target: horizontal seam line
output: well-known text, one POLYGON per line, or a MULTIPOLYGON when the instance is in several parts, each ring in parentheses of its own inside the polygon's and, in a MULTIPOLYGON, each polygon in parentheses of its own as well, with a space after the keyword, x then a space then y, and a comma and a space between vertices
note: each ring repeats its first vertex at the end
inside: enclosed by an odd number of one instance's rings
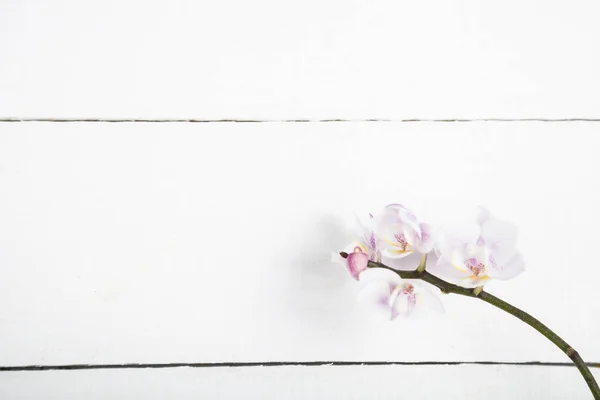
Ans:
MULTIPOLYGON (((254 367, 311 366, 378 366, 395 365, 406 366, 467 365, 498 366, 533 366, 556 367, 575 367, 574 363, 564 362, 540 362, 536 361, 522 362, 473 361, 426 361, 414 362, 392 361, 301 361, 297 362, 281 361, 274 361, 272 362, 232 362, 210 363, 136 363, 114 364, 83 364, 49 365, 5 366, 0 366, 0 372, 67 370, 119 369, 152 369, 189 367, 191 368, 254 367)), ((600 363, 586 363, 587 367, 600 368, 600 363)))
POLYGON ((249 119, 157 119, 95 118, 0 118, 0 122, 12 123, 43 122, 70 123, 84 122, 85 123, 338 123, 375 122, 398 123, 458 123, 481 122, 600 122, 600 118, 497 118, 450 119, 277 119, 271 120, 249 119))

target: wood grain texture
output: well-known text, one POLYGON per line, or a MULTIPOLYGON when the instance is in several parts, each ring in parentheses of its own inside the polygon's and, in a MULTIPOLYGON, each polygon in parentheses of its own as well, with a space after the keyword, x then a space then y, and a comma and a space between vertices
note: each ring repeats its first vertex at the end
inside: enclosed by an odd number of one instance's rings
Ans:
MULTIPOLYGON (((162 399, 166 398, 189 399, 205 398, 218 399, 395 399, 402 398, 439 399, 442 394, 444 399, 460 399, 481 398, 493 400, 516 399, 554 399, 558 400, 591 398, 575 368, 563 367, 546 368, 534 367, 493 367, 469 366, 401 367, 397 366, 359 367, 325 367, 232 368, 224 369, 196 369, 182 368, 167 370, 151 370, 55 371, 19 373, 0 373, 0 397, 11 400, 50 399, 68 400, 73 399, 162 399)), ((599 370, 593 372, 600 378, 599 370)))
POLYGON ((593 0, 558 1, 512 0, 495 3, 467 0, 400 1, 396 0, 283 2, 274 0, 180 1, 145 1, 7 0, 0 3, 0 118, 132 118, 261 119, 478 118, 599 118, 600 94, 600 54, 597 49, 599 4, 593 0))
POLYGON ((0 314, 2 321, 0 356, 3 365, 271 361, 569 361, 527 325, 487 305, 448 295, 442 298, 447 311, 443 317, 397 324, 374 320, 355 305, 356 284, 342 268, 329 262, 331 252, 339 250, 348 239, 346 222, 356 212, 372 210, 398 200, 412 207, 424 219, 437 224, 469 206, 485 204, 500 217, 514 221, 520 228, 519 248, 525 254, 528 270, 512 282, 490 284, 489 290, 540 318, 577 348, 587 361, 600 360, 597 280, 600 276, 589 250, 596 248, 596 227, 600 222, 600 189, 596 174, 600 169, 598 124, 586 123, 358 124, 110 124, 0 123, 0 314))

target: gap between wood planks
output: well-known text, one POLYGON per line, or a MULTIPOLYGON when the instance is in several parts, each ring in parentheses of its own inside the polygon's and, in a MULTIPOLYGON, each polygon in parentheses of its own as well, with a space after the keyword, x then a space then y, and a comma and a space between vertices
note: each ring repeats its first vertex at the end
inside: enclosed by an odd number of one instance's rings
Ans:
POLYGON ((458 123, 481 122, 600 122, 600 118, 557 118, 553 119, 539 118, 519 118, 515 119, 507 118, 485 118, 463 119, 275 119, 271 120, 251 119, 138 119, 116 118, 0 118, 0 122, 12 123, 41 122, 47 122, 68 123, 72 122, 87 123, 349 123, 372 122, 403 123, 458 123))
MULTIPOLYGON (((396 365, 403 366, 417 365, 430 366, 478 365, 487 366, 532 366, 555 367, 574 367, 574 364, 567 362, 541 362, 537 361, 521 362, 472 361, 429 361, 411 362, 389 361, 300 361, 296 362, 290 361, 274 361, 270 362, 232 362, 210 363, 136 363, 114 364, 84 364, 50 365, 4 366, 0 366, 0 372, 29 371, 72 370, 117 369, 139 369, 154 368, 154 369, 187 367, 194 368, 249 367, 274 367, 297 366, 306 366, 310 367, 319 366, 392 366, 396 365)), ((600 363, 586 363, 590 368, 600 368, 600 363)))

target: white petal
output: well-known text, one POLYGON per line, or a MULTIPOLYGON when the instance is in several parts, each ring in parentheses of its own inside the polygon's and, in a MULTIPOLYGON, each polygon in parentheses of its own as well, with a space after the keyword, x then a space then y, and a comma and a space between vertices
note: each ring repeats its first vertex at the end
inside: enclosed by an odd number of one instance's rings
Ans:
POLYGON ((402 224, 410 227, 414 231, 418 233, 420 229, 418 220, 414 213, 405 207, 399 204, 391 204, 386 207, 386 211, 391 213, 402 222, 402 224))
POLYGON ((376 236, 380 239, 379 244, 382 254, 389 258, 403 258, 415 252, 415 245, 419 243, 421 239, 421 230, 420 225, 415 215, 409 210, 398 204, 393 204, 386 207, 380 215, 376 218, 376 222, 374 230, 376 236))
POLYGON ((440 276, 441 277, 459 279, 463 279, 470 276, 470 272, 466 267, 463 269, 456 267, 450 258, 443 256, 438 259, 437 263, 433 265, 428 268, 430 272, 440 276))
POLYGON ((515 225, 511 223, 494 219, 488 219, 482 226, 481 237, 483 238, 485 245, 491 249, 497 262, 501 264, 510 259, 516 253, 516 247, 517 229, 515 225))
POLYGON ((383 242, 380 246, 382 255, 390 259, 402 259, 407 257, 413 254, 415 254, 414 251, 400 251, 400 248, 392 246, 388 244, 384 243, 383 242))
POLYGON ((415 318, 426 317, 432 314, 438 314, 443 312, 443 307, 437 295, 431 292, 430 285, 417 280, 404 280, 402 285, 395 288, 390 298, 390 304, 392 307, 392 318, 398 317, 411 318, 415 318), (406 285, 412 285, 412 293, 405 293, 406 285), (398 295, 394 297, 395 293, 398 295))
POLYGON ((361 285, 365 286, 372 282, 379 281, 383 281, 390 285, 394 286, 399 285, 403 281, 398 274, 394 272, 384 268, 369 268, 360 274, 359 281, 361 285))
POLYGON ((420 242, 421 233, 420 228, 416 230, 411 226, 407 224, 404 224, 402 228, 402 232, 404 236, 407 243, 413 248, 417 245, 416 244, 420 242))
POLYGON ((409 282, 413 284, 415 288, 416 300, 415 306, 409 316, 412 319, 426 318, 431 316, 440 314, 444 312, 444 308, 438 294, 439 292, 436 288, 426 283, 420 281, 410 280, 404 280, 404 282, 409 282))
POLYGON ((525 270, 525 265, 524 260, 521 254, 517 252, 513 256, 513 257, 503 264, 498 264, 495 268, 493 267, 489 269, 489 276, 492 278, 502 280, 507 280, 512 278, 518 275, 525 270))
POLYGON ((384 252, 382 259, 382 263, 394 269, 402 271, 410 271, 415 270, 418 266, 420 262, 422 254, 420 253, 411 253, 405 254, 402 258, 395 256, 390 257, 384 252))
MULTIPOLYGON (((391 319, 394 319, 398 317, 403 317, 405 318, 410 316, 416 305, 416 297, 412 296, 412 301, 410 296, 402 293, 398 293, 394 298, 394 293, 390 299, 391 319)), ((395 290, 401 290, 399 287, 395 290)))
POLYGON ((439 256, 434 252, 433 251, 427 254, 427 270, 431 266, 437 265, 436 264, 439 259, 439 256))
POLYGON ((453 283, 463 287, 473 288, 482 284, 481 282, 477 280, 473 281, 471 272, 466 269, 462 271, 453 264, 449 258, 444 257, 440 257, 435 265, 433 265, 427 268, 429 272, 451 283, 453 283))
POLYGON ((419 288, 417 294, 417 306, 415 312, 420 314, 431 313, 443 313, 444 309, 443 305, 438 295, 434 294, 431 290, 423 288, 419 288))
MULTIPOLYGON (((383 256, 393 259, 399 259, 404 258, 414 253, 413 249, 409 246, 403 247, 398 240, 397 235, 404 235, 404 232, 402 225, 398 224, 392 224, 394 225, 381 226, 379 231, 375 233, 380 239, 378 246, 383 256)), ((407 241, 405 235, 403 239, 407 241)))
POLYGON ((391 309, 388 304, 391 291, 389 283, 383 280, 377 280, 367 284, 360 292, 357 298, 359 304, 368 311, 383 317, 387 319, 391 319, 391 309))
POLYGON ((421 239, 416 245, 416 250, 421 253, 425 254, 430 252, 433 248, 435 241, 433 233, 433 229, 430 225, 425 223, 420 224, 421 235, 421 239))
POLYGON ((436 251, 438 254, 445 255, 452 253, 456 248, 463 248, 468 244, 476 244, 481 232, 480 226, 473 223, 469 223, 461 226, 453 227, 445 227, 440 230, 436 236, 436 251))
POLYGON ((365 218, 362 218, 355 214, 356 219, 357 223, 356 237, 360 238, 361 243, 367 247, 370 247, 371 238, 373 231, 374 223, 373 218, 369 217, 365 218))
POLYGON ((461 287, 470 289, 475 288, 479 286, 484 286, 488 281, 489 283, 489 278, 487 277, 475 277, 471 276, 466 278, 454 280, 448 280, 452 283, 461 287))

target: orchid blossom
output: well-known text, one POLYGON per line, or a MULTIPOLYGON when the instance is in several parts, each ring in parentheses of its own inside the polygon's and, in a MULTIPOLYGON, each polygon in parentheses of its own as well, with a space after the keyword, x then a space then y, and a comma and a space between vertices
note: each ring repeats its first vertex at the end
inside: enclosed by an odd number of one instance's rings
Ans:
POLYGON ((359 231, 356 239, 346 249, 348 256, 346 263, 348 269, 353 278, 358 280, 360 275, 367 267, 369 261, 380 262, 386 261, 391 267, 401 270, 412 270, 418 265, 422 255, 431 251, 434 245, 431 225, 420 222, 410 210, 399 204, 391 204, 384 208, 381 213, 375 215, 369 214, 369 218, 366 222, 358 218, 359 231))
POLYGON ((464 287, 472 288, 483 285, 492 279, 505 280, 515 277, 524 270, 524 262, 522 256, 515 248, 517 229, 513 224, 493 218, 487 209, 480 207, 478 216, 475 222, 469 229, 453 232, 442 232, 436 245, 436 252, 439 258, 437 264, 432 270, 447 279, 464 287))
POLYGON ((361 273, 359 280, 363 288, 358 296, 358 302, 365 307, 392 320, 398 317, 407 317, 434 311, 438 312, 443 311, 442 305, 438 298, 423 285, 414 280, 405 280, 400 278, 397 274, 390 270, 383 268, 372 268, 361 273))
MULTIPOLYGON (((426 254, 430 252, 434 245, 433 231, 430 225, 425 223, 420 222, 413 212, 399 204, 391 204, 386 207, 380 215, 376 217, 376 221, 374 230, 376 236, 380 242, 381 251, 383 256, 393 259, 401 259, 412 255, 416 255, 415 259, 419 259, 422 254, 426 254)), ((405 266, 409 269, 413 269, 414 265, 410 265, 405 266)), ((398 266, 397 269, 407 269, 398 266)))

